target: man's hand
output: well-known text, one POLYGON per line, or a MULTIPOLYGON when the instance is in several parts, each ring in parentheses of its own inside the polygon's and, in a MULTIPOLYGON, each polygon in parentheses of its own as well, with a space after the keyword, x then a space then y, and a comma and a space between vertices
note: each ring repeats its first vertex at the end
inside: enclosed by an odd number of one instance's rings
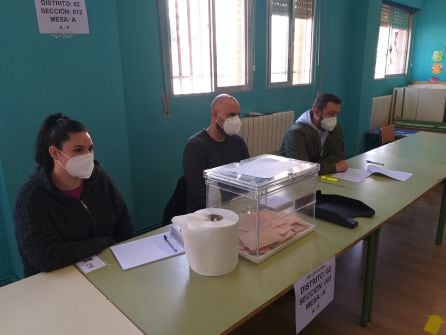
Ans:
POLYGON ((336 172, 342 172, 348 169, 348 165, 346 161, 344 160, 342 160, 340 161, 335 164, 336 170, 336 172))

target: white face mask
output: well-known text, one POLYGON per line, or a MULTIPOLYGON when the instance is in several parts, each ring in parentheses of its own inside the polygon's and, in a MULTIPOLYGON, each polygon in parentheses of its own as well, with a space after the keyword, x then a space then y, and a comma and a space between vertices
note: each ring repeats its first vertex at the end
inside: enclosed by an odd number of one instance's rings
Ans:
POLYGON ((235 115, 237 116, 230 117, 225 120, 223 124, 223 129, 227 135, 235 135, 239 133, 241 125, 241 121, 239 117, 240 116, 235 115))
POLYGON ((323 118, 321 122, 321 128, 327 131, 331 131, 336 127, 337 123, 337 117, 335 116, 333 117, 331 117, 323 118))
POLYGON ((65 168, 62 163, 60 163, 67 171, 71 176, 79 178, 86 179, 90 178, 94 168, 94 153, 88 153, 77 156, 71 158, 67 156, 61 151, 60 151, 64 156, 68 158, 65 168))

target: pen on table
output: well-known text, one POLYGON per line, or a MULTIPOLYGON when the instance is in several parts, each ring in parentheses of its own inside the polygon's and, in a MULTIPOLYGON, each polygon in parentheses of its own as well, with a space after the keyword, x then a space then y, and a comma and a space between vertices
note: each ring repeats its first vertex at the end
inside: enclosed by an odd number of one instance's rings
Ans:
POLYGON ((340 180, 339 179, 334 177, 326 176, 320 176, 320 179, 328 181, 336 182, 340 180))
POLYGON ((384 163, 377 162, 368 160, 366 160, 366 163, 374 164, 379 165, 384 165, 384 163))
POLYGON ((164 234, 163 237, 164 235, 164 239, 168 245, 172 248, 175 253, 177 252, 177 250, 172 244, 169 240, 167 236, 164 234))

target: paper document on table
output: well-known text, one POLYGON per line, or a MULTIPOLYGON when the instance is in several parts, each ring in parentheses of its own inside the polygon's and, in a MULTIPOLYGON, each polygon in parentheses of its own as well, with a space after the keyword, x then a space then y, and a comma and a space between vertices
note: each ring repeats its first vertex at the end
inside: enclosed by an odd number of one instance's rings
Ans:
POLYGON ((120 244, 111 247, 111 250, 123 270, 126 270, 141 265, 153 262, 174 256, 179 255, 184 253, 184 247, 169 233, 163 233, 120 244))
POLYGON ((385 169, 385 168, 378 166, 370 165, 366 168, 372 173, 378 173, 400 181, 405 181, 410 178, 413 174, 413 173, 401 171, 385 169))
POLYGON ((359 182, 365 179, 372 174, 368 170, 362 169, 348 168, 346 171, 333 174, 332 176, 337 178, 346 180, 354 182, 359 182))
POLYGON ((366 169, 359 169, 349 168, 344 172, 340 172, 333 174, 333 178, 334 177, 355 182, 361 182, 372 174, 376 173, 384 175, 393 179, 401 181, 405 181, 411 177, 413 173, 401 171, 394 170, 390 170, 379 166, 372 165, 368 165, 366 169))
POLYGON ((288 170, 288 169, 296 167, 298 165, 294 162, 285 162, 269 158, 260 158, 240 165, 234 168, 228 168, 227 171, 233 172, 254 177, 265 178, 271 178, 280 173, 288 170))

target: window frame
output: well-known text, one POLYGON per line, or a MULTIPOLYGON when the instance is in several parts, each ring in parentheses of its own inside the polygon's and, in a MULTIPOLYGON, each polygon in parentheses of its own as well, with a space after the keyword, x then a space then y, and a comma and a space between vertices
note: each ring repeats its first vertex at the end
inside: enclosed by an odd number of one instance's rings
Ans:
POLYGON ((376 52, 375 59, 375 64, 373 78, 375 80, 381 80, 390 79, 403 76, 408 76, 409 72, 409 66, 411 53, 412 35, 414 16, 414 12, 409 8, 402 6, 398 6, 387 2, 383 2, 380 8, 380 17, 379 15, 380 22, 378 28, 378 36, 376 52), (408 35, 406 45, 404 65, 404 72, 388 74, 389 64, 388 59, 389 61, 388 51, 389 53, 389 45, 391 42, 391 33, 393 29, 392 13, 395 8, 406 11, 408 14, 408 35), (386 58, 384 73, 384 77, 376 77, 376 64, 378 57, 379 35, 379 31, 381 28, 381 21, 382 9, 385 5, 390 7, 390 16, 389 33, 387 37, 386 58))
POLYGON ((196 96, 225 93, 247 92, 252 90, 253 76, 254 69, 253 62, 254 57, 253 42, 253 0, 243 0, 244 4, 245 40, 244 44, 245 50, 245 85, 223 86, 218 86, 217 51, 216 35, 215 4, 215 0, 207 0, 209 5, 209 22, 210 26, 209 37, 209 42, 210 52, 209 56, 210 66, 210 81, 211 87, 209 91, 203 92, 174 93, 174 82, 172 56, 171 34, 168 1, 166 0, 158 0, 161 14, 160 17, 160 26, 166 28, 161 30, 163 67, 165 86, 165 95, 172 97, 196 96))
POLYGON ((288 35, 288 56, 287 77, 287 81, 277 82, 271 82, 271 63, 272 59, 271 48, 272 41, 271 38, 272 12, 273 0, 268 0, 267 17, 268 24, 267 45, 266 84, 267 88, 283 88, 287 87, 310 86, 314 84, 315 71, 317 48, 317 26, 316 22, 317 14, 317 0, 312 0, 313 4, 311 35, 311 63, 309 73, 310 71, 310 79, 308 83, 301 83, 293 84, 294 54, 294 42, 295 24, 296 14, 294 8, 295 0, 290 0, 292 4, 288 35))

